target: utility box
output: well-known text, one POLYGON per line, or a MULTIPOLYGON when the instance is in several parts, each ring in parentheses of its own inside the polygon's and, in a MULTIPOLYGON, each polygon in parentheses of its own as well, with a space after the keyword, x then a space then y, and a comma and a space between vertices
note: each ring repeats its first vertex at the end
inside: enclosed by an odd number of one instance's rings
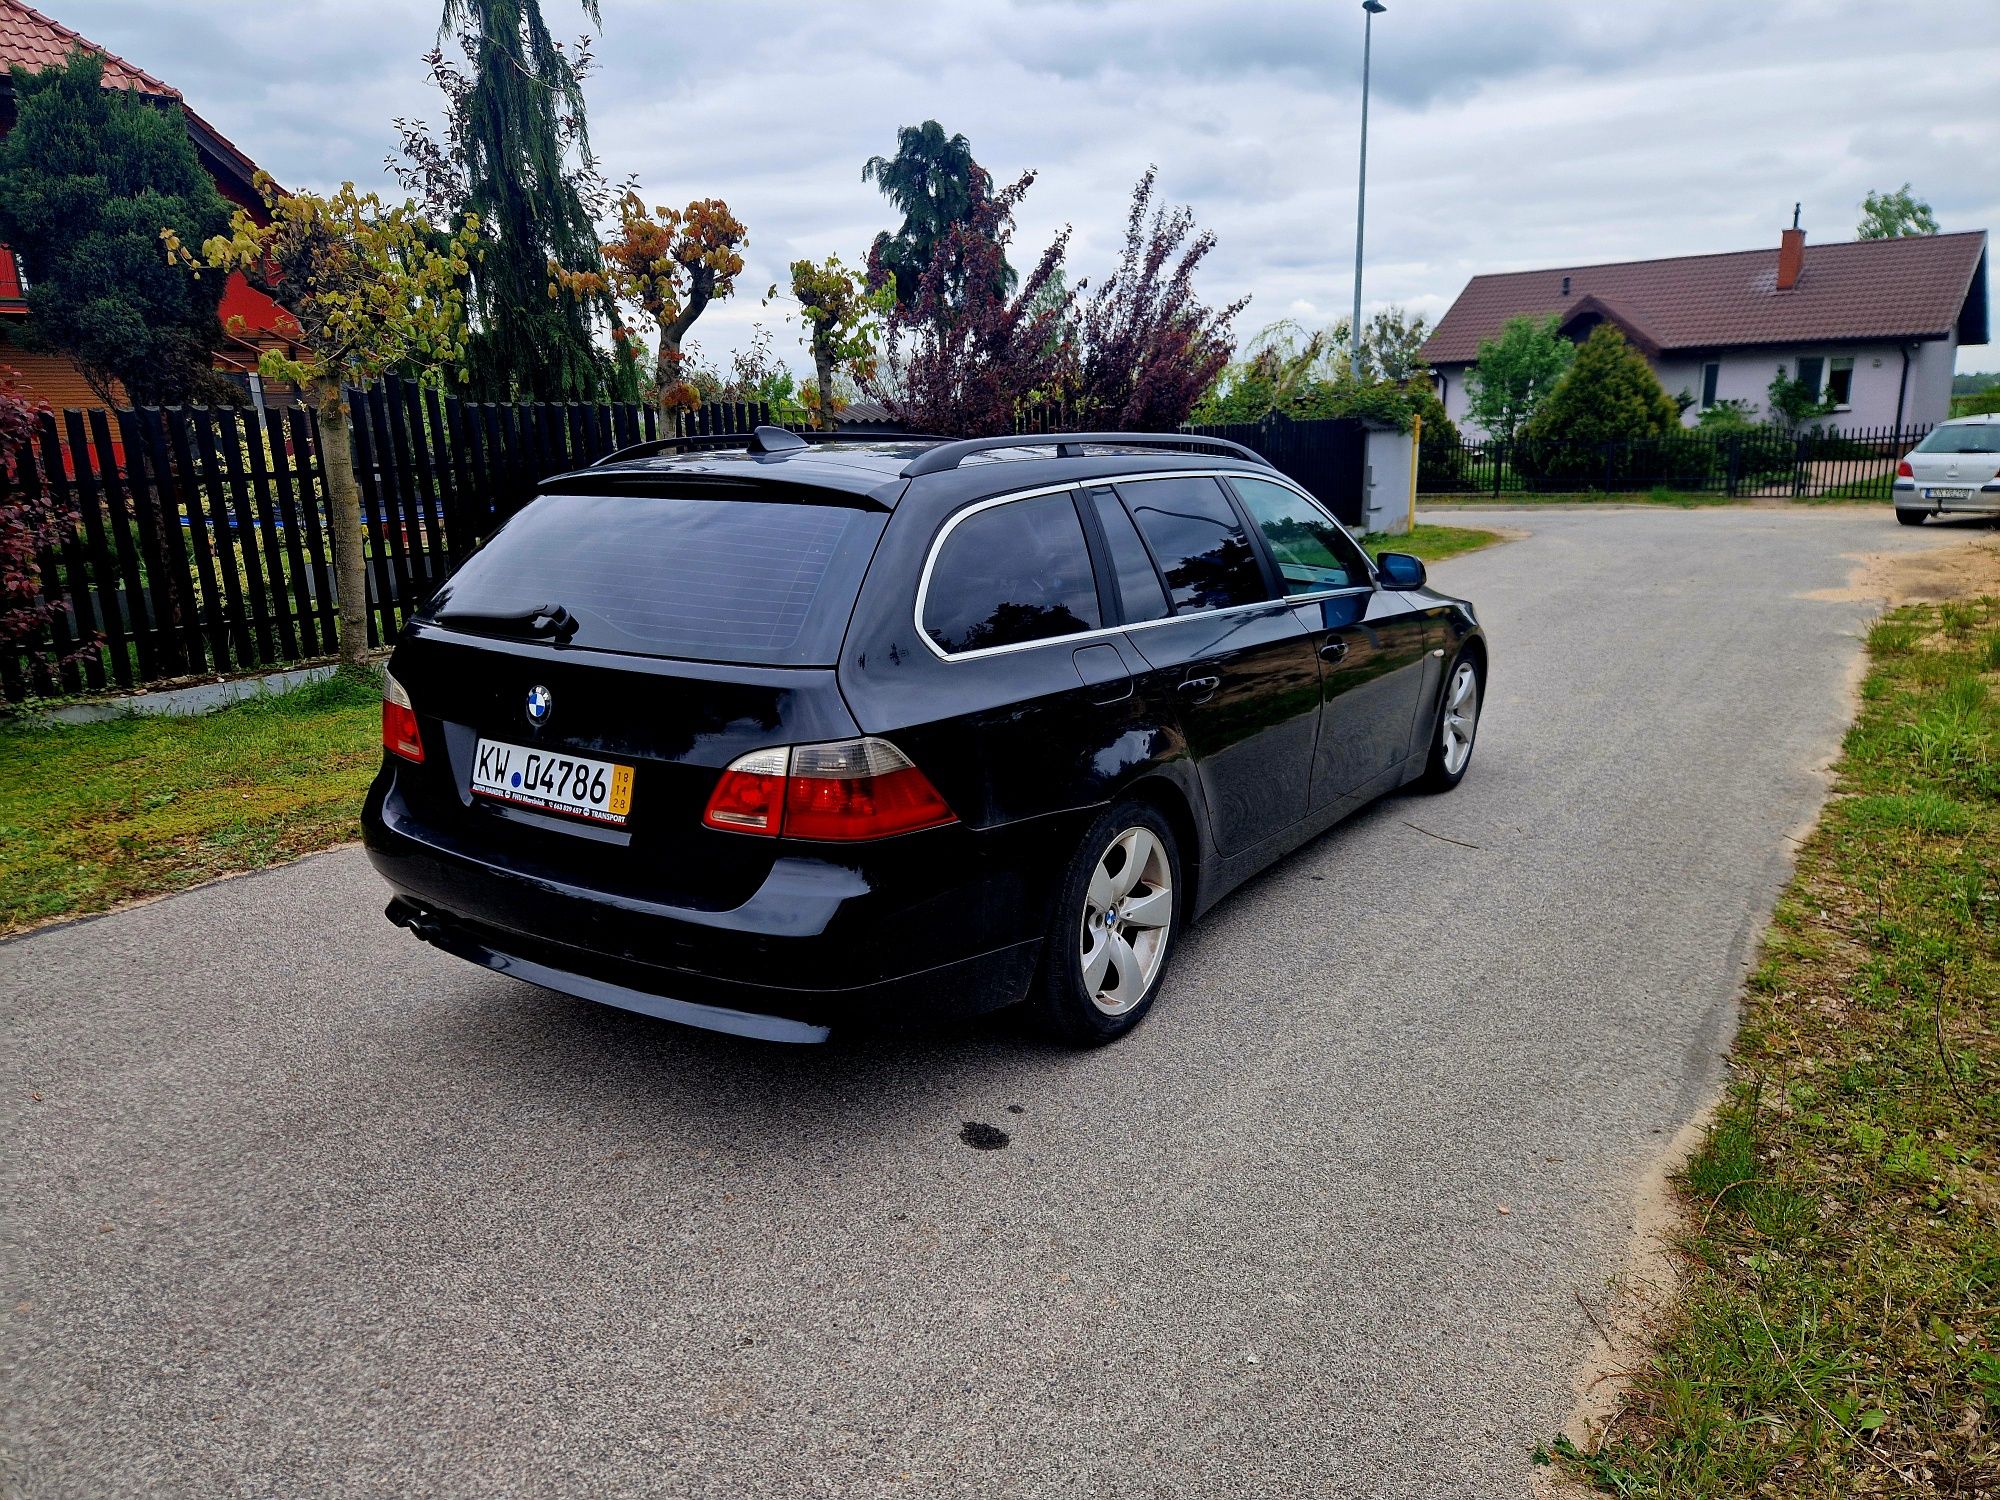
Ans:
POLYGON ((1363 500, 1362 531, 1395 535, 1405 534, 1409 529, 1413 512, 1419 436, 1417 429, 1406 433, 1390 425, 1369 423, 1364 442, 1363 500))

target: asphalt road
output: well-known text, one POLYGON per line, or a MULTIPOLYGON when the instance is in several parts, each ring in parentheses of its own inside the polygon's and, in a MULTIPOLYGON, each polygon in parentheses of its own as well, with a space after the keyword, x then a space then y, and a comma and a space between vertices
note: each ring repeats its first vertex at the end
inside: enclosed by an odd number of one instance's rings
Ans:
POLYGON ((1795 830, 1821 797, 1869 604, 1802 598, 1846 582, 1852 553, 1939 545, 1871 510, 1507 514, 1533 537, 1440 566, 1437 581, 1475 599, 1495 643, 1494 687, 1470 778, 1450 797, 1390 799, 1233 896, 1193 933, 1151 1021, 1122 1045, 1085 1055, 1051 1049, 1003 1017, 948 1034, 793 1051, 705 1036, 521 986, 427 950, 381 921, 382 891, 354 849, 0 946, 0 1242, 5 1259, 0 1488, 10 1495, 1507 1496, 1525 1492, 1530 1445, 1562 1424, 1592 1332, 1580 1307, 1623 1262, 1638 1175, 1716 1090, 1735 986, 1795 830), (964 1121, 1007 1130, 1008 1149, 968 1149, 964 1121))

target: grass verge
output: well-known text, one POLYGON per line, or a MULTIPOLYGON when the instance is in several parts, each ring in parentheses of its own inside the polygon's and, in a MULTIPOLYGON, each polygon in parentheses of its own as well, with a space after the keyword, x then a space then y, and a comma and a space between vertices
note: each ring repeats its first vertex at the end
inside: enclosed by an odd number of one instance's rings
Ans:
POLYGON ((1609 1494, 1646 1497, 2000 1495, 2000 873, 2000 599, 1897 609, 1872 629, 1861 713, 1846 740, 1835 799, 1804 846, 1748 986, 1727 1096, 1705 1141, 1684 1170, 1686 1287, 1651 1360, 1588 1452, 1561 1438, 1542 1454, 1609 1494))
POLYGON ((1500 533, 1476 528, 1418 523, 1406 534, 1368 533, 1358 539, 1372 558, 1379 551, 1390 550, 1410 553, 1429 563, 1481 549, 1506 539, 1500 533))
POLYGON ((73 726, 17 722, 0 726, 0 934, 57 918, 93 912, 133 898, 173 891, 218 875, 263 867, 358 836, 358 806, 380 760, 380 685, 372 675, 337 675, 283 694, 259 697, 202 717, 135 716, 99 724, 73 726))
POLYGON ((1504 508, 1549 505, 1660 505, 1687 509, 1731 506, 1745 504, 1758 497, 1682 491, 1664 487, 1656 487, 1648 491, 1608 492, 1541 493, 1508 490, 1496 497, 1490 493, 1438 494, 1419 494, 1419 508, 1463 506, 1470 508, 1504 508))

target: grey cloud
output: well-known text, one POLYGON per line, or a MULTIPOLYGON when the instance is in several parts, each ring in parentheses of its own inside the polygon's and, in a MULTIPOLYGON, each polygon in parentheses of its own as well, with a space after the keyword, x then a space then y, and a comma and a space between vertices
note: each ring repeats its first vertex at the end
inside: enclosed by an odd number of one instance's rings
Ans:
MULTIPOLYGON (((894 215, 859 172, 866 155, 892 148, 896 126, 932 116, 963 132, 1000 179, 1039 168, 1016 241, 1016 261, 1030 260, 1064 222, 1073 224, 1072 279, 1101 275, 1116 251, 1129 187, 1150 161, 1161 165, 1161 190, 1220 236, 1202 287, 1215 301, 1253 292, 1246 333, 1306 302, 1330 318, 1350 299, 1361 12, 1357 0, 1095 0, 886 0, 830 5, 794 0, 605 0, 598 72, 589 85, 593 142, 614 178, 636 171, 654 202, 723 195, 752 229, 743 294, 705 315, 697 336, 719 354, 781 315, 754 300, 796 255, 858 257, 894 215)), ((1771 242, 1796 199, 1816 240, 1846 237, 1866 189, 1912 181, 1950 228, 1989 227, 2000 217, 2000 113, 1935 84, 1940 57, 1966 78, 2000 76, 2000 6, 1863 0, 1391 0, 1376 27, 1366 300, 1440 311, 1477 270, 1739 248, 1771 242)), ((182 88, 192 104, 287 184, 324 188, 348 177, 382 188, 393 115, 436 112, 417 60, 435 36, 438 0, 293 0, 253 7, 231 0, 48 0, 60 19, 182 88)), ((541 0, 558 35, 584 29, 575 0, 541 0)), ((1963 358, 1965 367, 2000 363, 1991 349, 1963 358)))

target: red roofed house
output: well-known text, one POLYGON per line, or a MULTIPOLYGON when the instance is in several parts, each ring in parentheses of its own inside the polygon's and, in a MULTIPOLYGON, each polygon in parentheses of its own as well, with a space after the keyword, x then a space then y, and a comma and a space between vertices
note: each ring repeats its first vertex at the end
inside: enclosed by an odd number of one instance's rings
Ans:
MULTIPOLYGON (((71 50, 80 48, 104 58, 104 85, 131 89, 148 99, 179 104, 193 145, 224 199, 265 221, 269 218, 254 185, 257 165, 183 102, 178 91, 18 0, 0 0, 0 137, 11 129, 17 117, 9 66, 35 71, 64 62, 71 50)), ((296 323, 269 298, 251 287, 239 273, 230 276, 218 309, 226 331, 215 361, 217 368, 245 377, 253 375, 262 349, 286 344, 286 331, 296 333, 296 323)), ((101 402, 72 361, 62 354, 24 350, 18 343, 0 341, 0 364, 20 371, 24 392, 47 400, 53 408, 100 406, 101 402)), ((0 331, 20 328, 28 314, 13 254, 0 245, 0 331)))
POLYGON ((1989 340, 1985 231, 1828 244, 1808 250, 1802 228, 1784 230, 1777 251, 1761 250, 1474 276, 1422 348, 1438 375, 1447 411, 1456 422, 1467 423, 1465 377, 1482 340, 1495 337, 1513 316, 1560 317, 1563 335, 1580 342, 1599 322, 1611 322, 1647 357, 1669 394, 1684 392, 1694 399, 1683 419, 1692 426, 1702 409, 1724 400, 1742 401, 1761 417, 1773 375, 1781 368, 1837 403, 1832 423, 1843 429, 1932 425, 1948 416, 1956 349, 1989 340))

